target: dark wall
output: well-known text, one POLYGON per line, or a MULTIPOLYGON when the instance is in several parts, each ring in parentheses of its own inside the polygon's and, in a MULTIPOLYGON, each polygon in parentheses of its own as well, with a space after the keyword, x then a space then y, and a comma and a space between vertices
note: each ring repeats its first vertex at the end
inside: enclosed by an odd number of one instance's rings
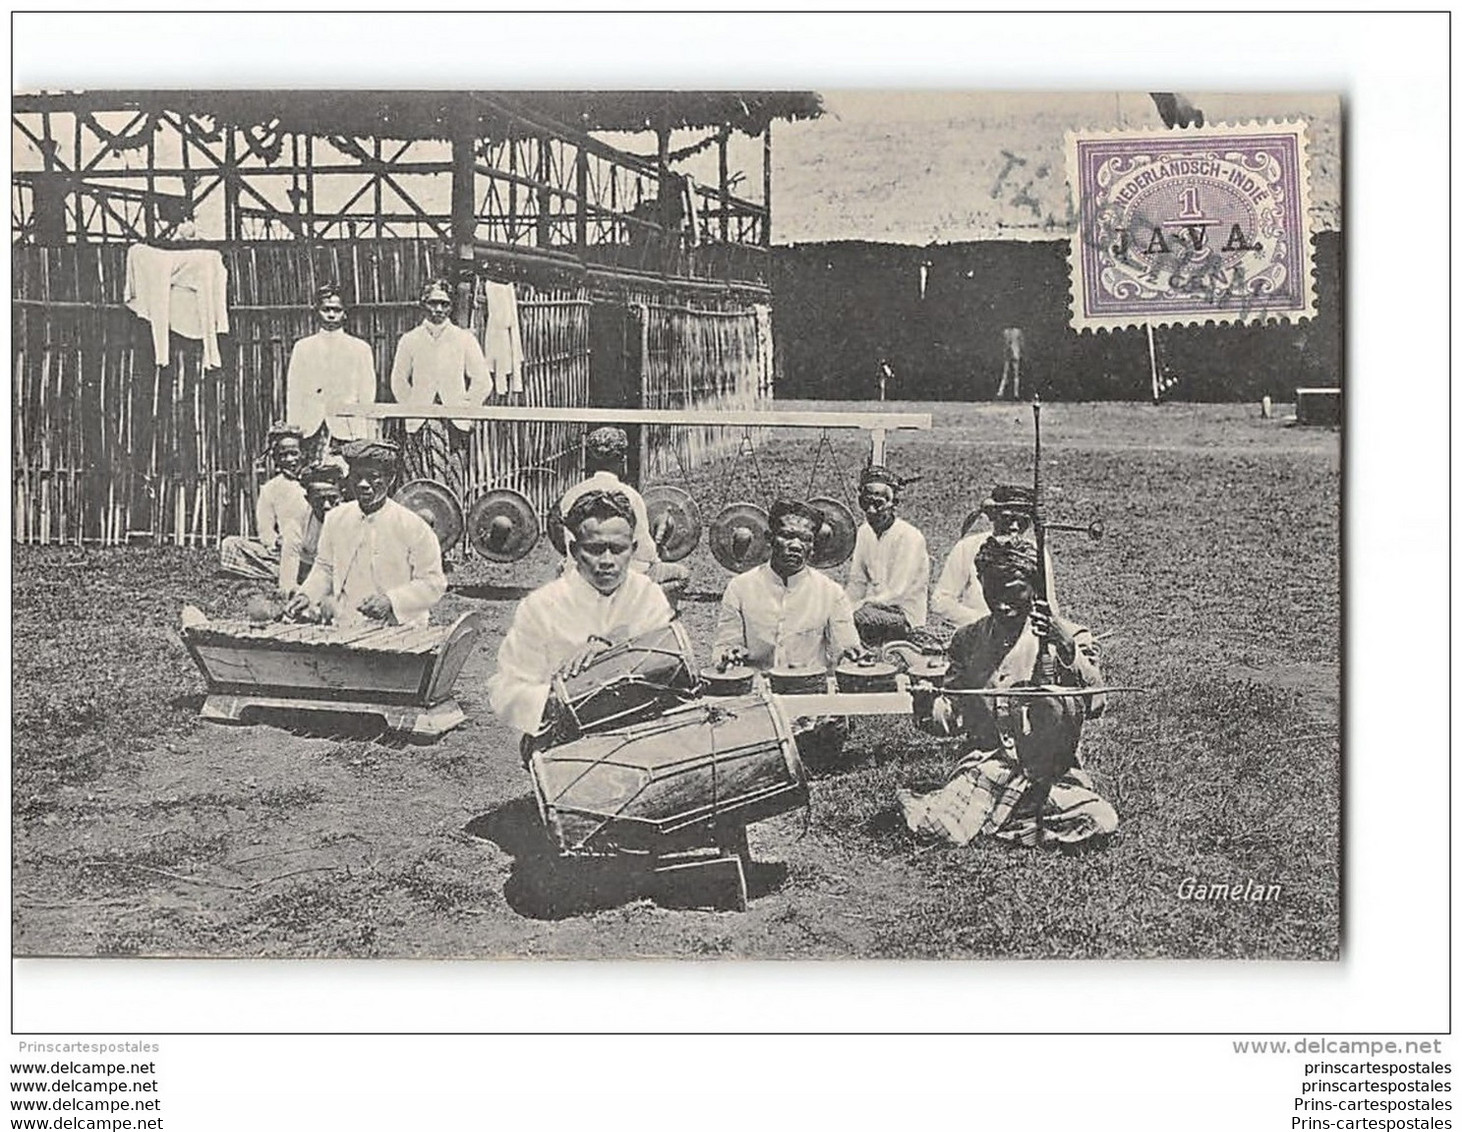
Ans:
MULTIPOLYGON (((794 398, 857 399, 877 397, 877 361, 888 358, 897 378, 887 391, 890 399, 976 400, 993 398, 1002 372, 1002 328, 1019 325, 1025 332, 1024 397, 1036 386, 1044 397, 1068 400, 1141 400, 1151 395, 1147 338, 1142 328, 1076 335, 1068 326, 1068 242, 991 241, 922 248, 855 241, 773 248, 774 330, 780 373, 777 395, 794 398), (920 266, 929 265, 921 299, 920 266)), ((1277 401, 1293 402, 1295 387, 1342 385, 1342 240, 1338 233, 1321 233, 1316 242, 1317 319, 1304 323, 1164 328, 1155 330, 1161 374, 1172 382, 1166 398, 1198 401, 1257 400, 1266 393, 1277 401)))

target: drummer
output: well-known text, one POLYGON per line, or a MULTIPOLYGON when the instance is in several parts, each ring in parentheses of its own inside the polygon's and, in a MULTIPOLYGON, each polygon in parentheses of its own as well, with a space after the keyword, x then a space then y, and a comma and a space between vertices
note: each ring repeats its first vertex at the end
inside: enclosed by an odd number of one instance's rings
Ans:
POLYGON ((554 675, 576 676, 602 651, 624 641, 666 626, 675 616, 664 593, 646 574, 631 568, 638 541, 646 537, 627 491, 591 489, 578 493, 564 518, 566 539, 574 568, 532 592, 519 604, 498 654, 497 670, 488 681, 488 698, 495 713, 518 731, 531 735, 540 731, 554 675))
POLYGON ((418 515, 389 497, 399 468, 399 447, 390 441, 357 439, 343 445, 354 499, 331 510, 323 521, 313 569, 286 606, 287 614, 346 624, 359 624, 365 621, 416 626, 426 625, 430 611, 447 591, 438 541, 431 527, 418 515))
POLYGON ((689 569, 682 564, 660 561, 643 498, 634 487, 624 482, 629 438, 622 428, 606 426, 591 431, 585 439, 585 469, 589 477, 566 491, 559 504, 560 516, 565 516, 578 498, 588 491, 619 492, 628 499, 635 516, 637 541, 630 569, 646 575, 661 586, 673 602, 682 593, 689 578, 689 569))
POLYGON ((906 638, 910 631, 926 625, 930 563, 923 533, 896 514, 903 479, 884 466, 865 467, 859 481, 859 504, 866 520, 857 533, 846 592, 853 609, 854 623, 864 644, 872 646, 906 638))

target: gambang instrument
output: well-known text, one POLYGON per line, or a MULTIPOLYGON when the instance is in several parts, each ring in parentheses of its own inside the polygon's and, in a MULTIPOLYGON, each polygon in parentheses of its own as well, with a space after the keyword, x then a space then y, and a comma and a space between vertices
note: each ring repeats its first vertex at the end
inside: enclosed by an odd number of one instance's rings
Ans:
POLYGON ((642 853, 658 856, 698 848, 744 831, 746 824, 808 805, 807 780, 787 720, 768 698, 753 695, 690 703, 650 721, 585 736, 563 745, 533 752, 529 766, 543 822, 563 854, 642 853))
POLYGON ((691 641, 681 623, 673 620, 666 626, 617 645, 594 657, 586 668, 573 677, 555 677, 545 717, 552 722, 547 742, 559 741, 586 733, 638 722, 691 699, 698 691, 700 679, 691 641))
POLYGON ((201 714, 206 720, 239 721, 250 708, 267 708, 341 712, 379 716, 389 728, 433 738, 466 720, 452 694, 452 687, 485 625, 480 613, 468 613, 449 626, 271 624, 201 618, 195 610, 187 610, 181 635, 185 646, 207 681, 208 693, 201 714))

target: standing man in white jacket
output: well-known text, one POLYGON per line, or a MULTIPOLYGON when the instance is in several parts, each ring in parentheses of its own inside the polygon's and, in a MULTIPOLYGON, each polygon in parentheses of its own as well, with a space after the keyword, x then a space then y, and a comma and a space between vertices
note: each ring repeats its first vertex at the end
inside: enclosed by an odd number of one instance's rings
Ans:
POLYGON ((310 462, 318 462, 331 451, 331 442, 374 437, 374 422, 364 418, 339 417, 333 424, 327 419, 327 408, 337 403, 372 404, 376 398, 376 377, 374 356, 369 343, 344 331, 347 313, 339 288, 331 283, 317 289, 315 311, 318 328, 315 333, 297 341, 292 350, 286 376, 286 421, 301 430, 310 462))

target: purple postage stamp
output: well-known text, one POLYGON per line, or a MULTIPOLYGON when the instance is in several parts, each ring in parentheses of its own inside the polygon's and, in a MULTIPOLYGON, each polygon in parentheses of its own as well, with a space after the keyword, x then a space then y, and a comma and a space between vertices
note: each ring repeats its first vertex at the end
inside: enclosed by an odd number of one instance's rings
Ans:
POLYGON ((1067 135, 1068 172, 1078 220, 1071 248, 1072 327, 1076 330, 1208 322, 1242 323, 1315 316, 1305 128, 1303 122, 1270 122, 1167 130, 1081 131, 1067 135))

